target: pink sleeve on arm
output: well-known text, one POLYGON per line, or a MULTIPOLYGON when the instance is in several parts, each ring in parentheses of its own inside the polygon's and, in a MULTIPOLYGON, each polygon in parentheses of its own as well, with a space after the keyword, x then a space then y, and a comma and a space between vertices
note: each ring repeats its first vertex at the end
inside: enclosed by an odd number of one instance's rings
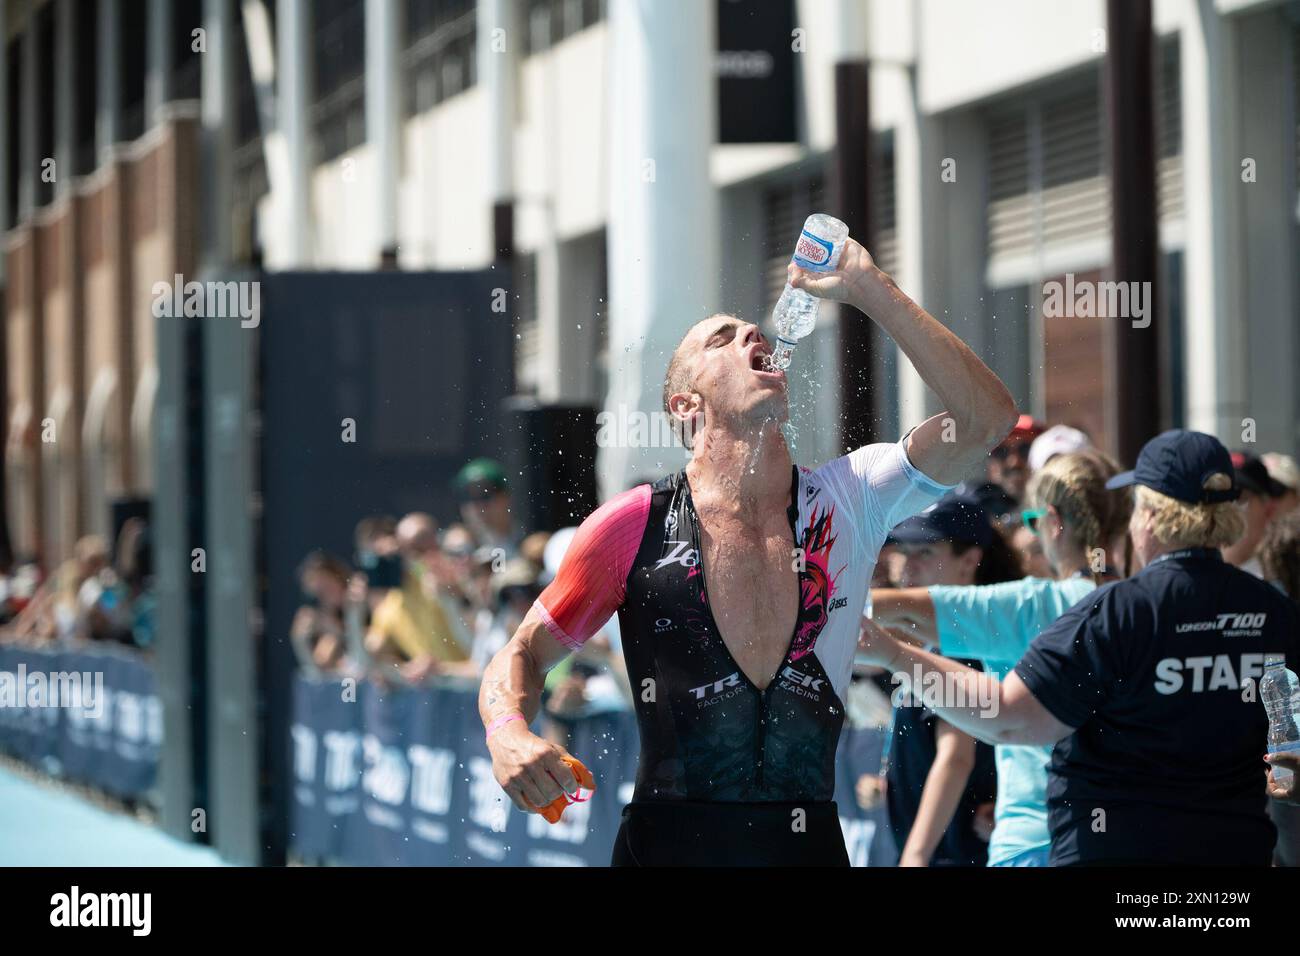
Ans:
POLYGON ((533 605, 550 633, 564 646, 576 651, 607 622, 624 601, 627 580, 644 533, 651 500, 651 489, 648 484, 639 486, 610 499, 583 521, 570 544, 556 576, 533 605))

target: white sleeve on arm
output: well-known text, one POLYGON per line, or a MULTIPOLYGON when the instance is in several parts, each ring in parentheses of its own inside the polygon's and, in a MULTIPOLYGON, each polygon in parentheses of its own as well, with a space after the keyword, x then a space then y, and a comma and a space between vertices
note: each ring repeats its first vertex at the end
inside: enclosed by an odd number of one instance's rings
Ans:
POLYGON ((849 511, 848 515, 866 549, 874 554, 883 544, 890 529, 944 495, 957 486, 940 484, 917 469, 907 457, 904 437, 901 441, 863 446, 842 457, 830 461, 817 470, 817 474, 849 511))

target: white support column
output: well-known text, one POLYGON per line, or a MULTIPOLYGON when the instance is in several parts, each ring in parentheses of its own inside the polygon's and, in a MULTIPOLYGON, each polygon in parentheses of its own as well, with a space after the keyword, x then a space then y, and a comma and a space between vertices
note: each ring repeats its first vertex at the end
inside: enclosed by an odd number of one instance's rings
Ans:
POLYGON ((121 13, 120 0, 98 0, 97 33, 97 81, 96 144, 97 162, 101 165, 107 161, 121 134, 121 38, 120 33, 121 13))
POLYGON ((1279 78, 1293 76, 1290 23, 1280 8, 1244 16, 1240 22, 1240 50, 1249 52, 1240 58, 1240 98, 1234 110, 1239 116, 1241 139, 1233 184, 1241 196, 1242 243, 1237 247, 1241 270, 1243 301, 1240 324, 1247 341, 1246 416, 1256 420, 1257 451, 1294 448, 1299 438, 1297 369, 1300 365, 1300 331, 1297 327, 1296 264, 1299 258, 1294 217, 1294 116, 1280 90, 1279 78), (1255 182, 1241 182, 1240 163, 1247 158, 1255 163, 1255 182))
POLYGON ((514 131, 517 111, 516 100, 518 64, 524 37, 522 20, 516 0, 479 0, 476 13, 476 46, 478 82, 485 96, 488 169, 490 200, 493 204, 511 201, 514 197, 514 131))
POLYGON ((145 117, 146 127, 159 122, 162 108, 173 96, 172 76, 174 65, 173 47, 174 39, 174 0, 148 0, 147 53, 145 96, 145 117))
POLYGON ((280 269, 302 269, 312 265, 311 151, 310 110, 312 95, 312 16, 310 0, 278 0, 276 8, 276 54, 277 65, 276 126, 282 145, 284 175, 273 184, 280 228, 270 265, 280 269))
MULTIPOLYGON (((937 190, 940 184, 940 165, 937 144, 939 133, 937 122, 923 113, 919 100, 915 68, 898 67, 907 71, 905 87, 910 93, 910 101, 895 130, 895 173, 899 270, 896 279, 901 289, 938 318, 943 319, 943 305, 939 298, 939 275, 944 267, 943 247, 934 224, 938 203, 937 190)), ((900 351, 898 364, 899 418, 900 429, 905 432, 939 410, 936 396, 928 389, 913 366, 900 351)))
POLYGON ((55 15, 55 62, 64 66, 55 70, 55 139, 54 156, 56 163, 55 195, 60 198, 68 193, 73 182, 75 165, 78 71, 85 68, 76 58, 77 30, 86 28, 77 21, 75 0, 56 0, 55 15))
MULTIPOLYGON (((717 308, 720 235, 717 199, 710 177, 710 150, 716 135, 715 77, 716 27, 713 5, 689 0, 609 0, 609 101, 620 105, 610 116, 609 171, 610 390, 605 409, 617 416, 624 405, 627 412, 658 413, 662 408, 662 381, 670 355, 688 328, 717 308)), ((683 458, 679 451, 657 447, 628 448, 625 434, 615 447, 602 447, 597 465, 604 495, 620 491, 635 475, 678 467, 683 458)))
POLYGON ((1242 187, 1237 151, 1239 139, 1235 105, 1239 102, 1236 56, 1238 25, 1234 18, 1219 16, 1213 0, 1186 0, 1192 6, 1182 28, 1181 59, 1182 113, 1184 148, 1184 189, 1186 205, 1185 304, 1186 426, 1214 434, 1232 446, 1240 445, 1241 419, 1248 414, 1246 375, 1246 338, 1240 291, 1240 226, 1238 192, 1242 187))
POLYGON ((35 210, 41 160, 37 135, 40 94, 38 87, 40 77, 37 21, 34 10, 29 6, 27 22, 21 39, 22 55, 20 82, 20 112, 18 189, 18 217, 20 222, 30 219, 35 210))
POLYGON ((203 26, 206 36, 206 51, 201 58, 200 169, 205 205, 200 228, 200 265, 207 274, 222 270, 229 264, 232 253, 232 225, 230 212, 233 192, 233 170, 234 118, 236 109, 234 0, 203 0, 203 26))
POLYGON ((401 166, 400 153, 401 88, 400 83, 401 5, 390 0, 365 0, 365 111, 367 139, 375 152, 375 174, 373 183, 378 225, 377 252, 380 256, 396 249, 398 238, 398 192, 401 166))

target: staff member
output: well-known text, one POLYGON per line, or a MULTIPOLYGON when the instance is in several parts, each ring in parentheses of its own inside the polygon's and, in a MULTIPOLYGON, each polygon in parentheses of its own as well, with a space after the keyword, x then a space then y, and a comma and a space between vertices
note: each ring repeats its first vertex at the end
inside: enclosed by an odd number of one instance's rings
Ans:
POLYGON ((997 691, 997 708, 937 706, 940 716, 970 733, 999 744, 1055 744, 1047 791, 1053 864, 1213 864, 1268 865, 1276 834, 1266 812, 1264 756, 1268 721, 1256 687, 1266 656, 1282 654, 1293 669, 1300 663, 1300 612, 1279 590, 1224 562, 1219 550, 1243 532, 1231 458, 1216 438, 1176 429, 1156 437, 1141 450, 1135 471, 1113 477, 1107 487, 1138 486, 1130 533, 1143 570, 1131 578, 1106 585, 1085 598, 1039 635, 1000 687, 980 686, 996 679, 893 639, 871 621, 863 621, 862 655, 908 676, 920 667, 919 680, 957 680, 967 701, 987 701, 990 690, 997 691))

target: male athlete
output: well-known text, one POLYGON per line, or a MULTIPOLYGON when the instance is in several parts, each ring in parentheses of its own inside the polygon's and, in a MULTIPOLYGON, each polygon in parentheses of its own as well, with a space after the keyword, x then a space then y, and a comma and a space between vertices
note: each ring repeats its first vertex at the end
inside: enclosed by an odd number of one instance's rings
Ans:
POLYGON ((861 615, 876 556, 889 530, 977 469, 1016 421, 1015 403, 1000 380, 958 338, 900 291, 860 244, 848 239, 837 271, 818 275, 790 266, 790 281, 813 295, 850 304, 873 319, 892 337, 949 410, 922 423, 896 444, 866 445, 815 470, 794 466, 780 426, 788 419, 786 375, 763 368, 771 348, 756 326, 729 315, 712 315, 689 330, 670 361, 664 388, 665 410, 695 438, 685 470, 611 498, 582 523, 556 577, 485 672, 479 700, 496 778, 519 809, 541 807, 578 787, 562 749, 530 733, 547 670, 582 644, 617 612, 640 732, 641 750, 636 790, 615 843, 614 865, 848 865, 833 796, 835 754, 861 615))

